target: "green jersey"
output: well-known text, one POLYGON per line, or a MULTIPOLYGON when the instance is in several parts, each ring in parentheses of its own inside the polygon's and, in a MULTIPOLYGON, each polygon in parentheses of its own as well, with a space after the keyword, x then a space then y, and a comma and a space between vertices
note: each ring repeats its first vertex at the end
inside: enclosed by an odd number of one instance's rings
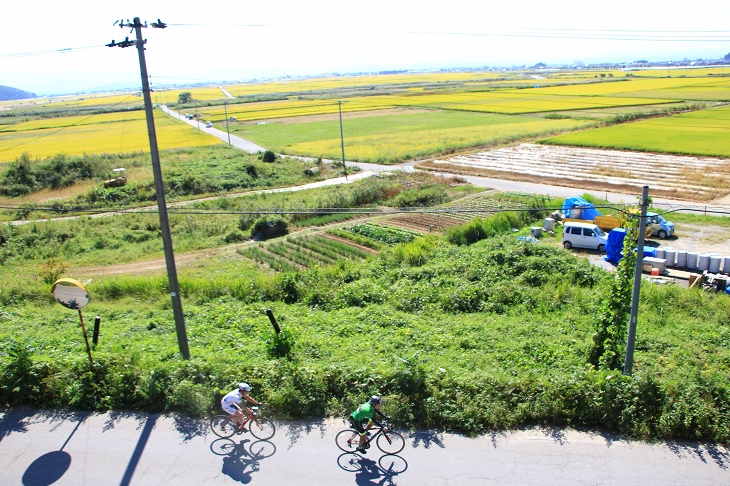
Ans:
POLYGON ((369 403, 365 403, 358 407, 358 409, 353 412, 352 416, 355 421, 362 422, 368 419, 373 419, 373 406, 369 403))

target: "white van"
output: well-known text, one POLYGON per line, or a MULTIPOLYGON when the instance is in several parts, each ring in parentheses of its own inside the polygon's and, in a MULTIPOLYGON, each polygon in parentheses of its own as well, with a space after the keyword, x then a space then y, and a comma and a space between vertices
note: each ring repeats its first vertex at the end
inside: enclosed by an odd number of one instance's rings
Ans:
POLYGON ((207 121, 205 126, 206 128, 210 128, 212 127, 212 123, 211 121, 207 121))
POLYGON ((579 248, 584 248, 595 249, 601 252, 605 251, 605 247, 607 243, 607 234, 602 231, 598 226, 592 223, 567 222, 564 224, 563 237, 563 245, 566 249, 570 249, 574 247, 579 248))

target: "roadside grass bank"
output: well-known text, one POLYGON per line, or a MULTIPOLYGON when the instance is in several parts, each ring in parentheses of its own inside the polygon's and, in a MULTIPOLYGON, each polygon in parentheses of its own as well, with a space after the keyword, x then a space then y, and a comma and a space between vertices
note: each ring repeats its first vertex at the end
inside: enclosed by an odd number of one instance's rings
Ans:
POLYGON ((76 314, 57 305, 41 282, 14 282, 4 293, 26 292, 5 302, 0 313, 0 404, 75 408, 87 410, 131 409, 152 411, 175 410, 199 416, 216 412, 219 398, 241 379, 253 384, 255 397, 266 402, 266 411, 284 417, 343 416, 370 394, 383 395, 387 410, 401 425, 463 431, 471 434, 533 423, 545 423, 604 428, 639 438, 687 439, 726 443, 730 437, 729 367, 730 311, 726 297, 673 287, 643 285, 633 377, 587 365, 596 319, 612 276, 561 248, 524 242, 511 233, 456 246, 432 235, 382 251, 374 259, 275 275, 201 276, 180 280, 192 359, 185 362, 179 355, 164 277, 121 277, 87 284, 92 300, 84 315, 102 315, 102 332, 91 367, 86 356, 76 314), (271 308, 286 334, 277 339, 263 310, 271 308))

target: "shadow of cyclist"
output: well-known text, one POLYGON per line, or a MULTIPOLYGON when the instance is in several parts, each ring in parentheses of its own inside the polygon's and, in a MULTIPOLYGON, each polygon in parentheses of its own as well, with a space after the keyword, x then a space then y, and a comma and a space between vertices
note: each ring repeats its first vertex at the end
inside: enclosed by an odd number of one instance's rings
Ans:
POLYGON ((355 453, 345 453, 338 457, 338 466, 342 469, 349 472, 355 472, 355 481, 358 486, 394 486, 393 478, 405 472, 408 467, 407 462, 402 457, 395 455, 383 455, 377 462, 355 453))
POLYGON ((389 478, 381 476, 381 472, 376 462, 362 456, 359 461, 361 467, 360 471, 355 474, 355 481, 358 486, 383 485, 389 478), (382 477, 382 481, 376 481, 381 478, 382 477))
POLYGON ((259 470, 259 464, 257 459, 251 458, 244 445, 251 440, 244 439, 234 446, 223 459, 222 473, 243 484, 249 484, 252 478, 251 473, 259 470), (250 467, 250 471, 246 470, 250 467))

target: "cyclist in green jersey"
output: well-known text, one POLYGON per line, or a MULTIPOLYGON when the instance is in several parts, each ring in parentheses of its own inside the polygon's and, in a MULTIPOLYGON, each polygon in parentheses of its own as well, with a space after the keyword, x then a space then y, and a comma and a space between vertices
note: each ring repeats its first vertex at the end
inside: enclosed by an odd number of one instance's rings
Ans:
POLYGON ((380 410, 382 403, 381 397, 376 396, 372 396, 369 401, 361 405, 351 414, 349 418, 351 426, 360 433, 359 445, 356 450, 363 454, 367 454, 364 446, 368 436, 367 429, 374 424, 380 426, 381 424, 375 419, 374 414, 387 420, 391 418, 383 414, 380 410))

